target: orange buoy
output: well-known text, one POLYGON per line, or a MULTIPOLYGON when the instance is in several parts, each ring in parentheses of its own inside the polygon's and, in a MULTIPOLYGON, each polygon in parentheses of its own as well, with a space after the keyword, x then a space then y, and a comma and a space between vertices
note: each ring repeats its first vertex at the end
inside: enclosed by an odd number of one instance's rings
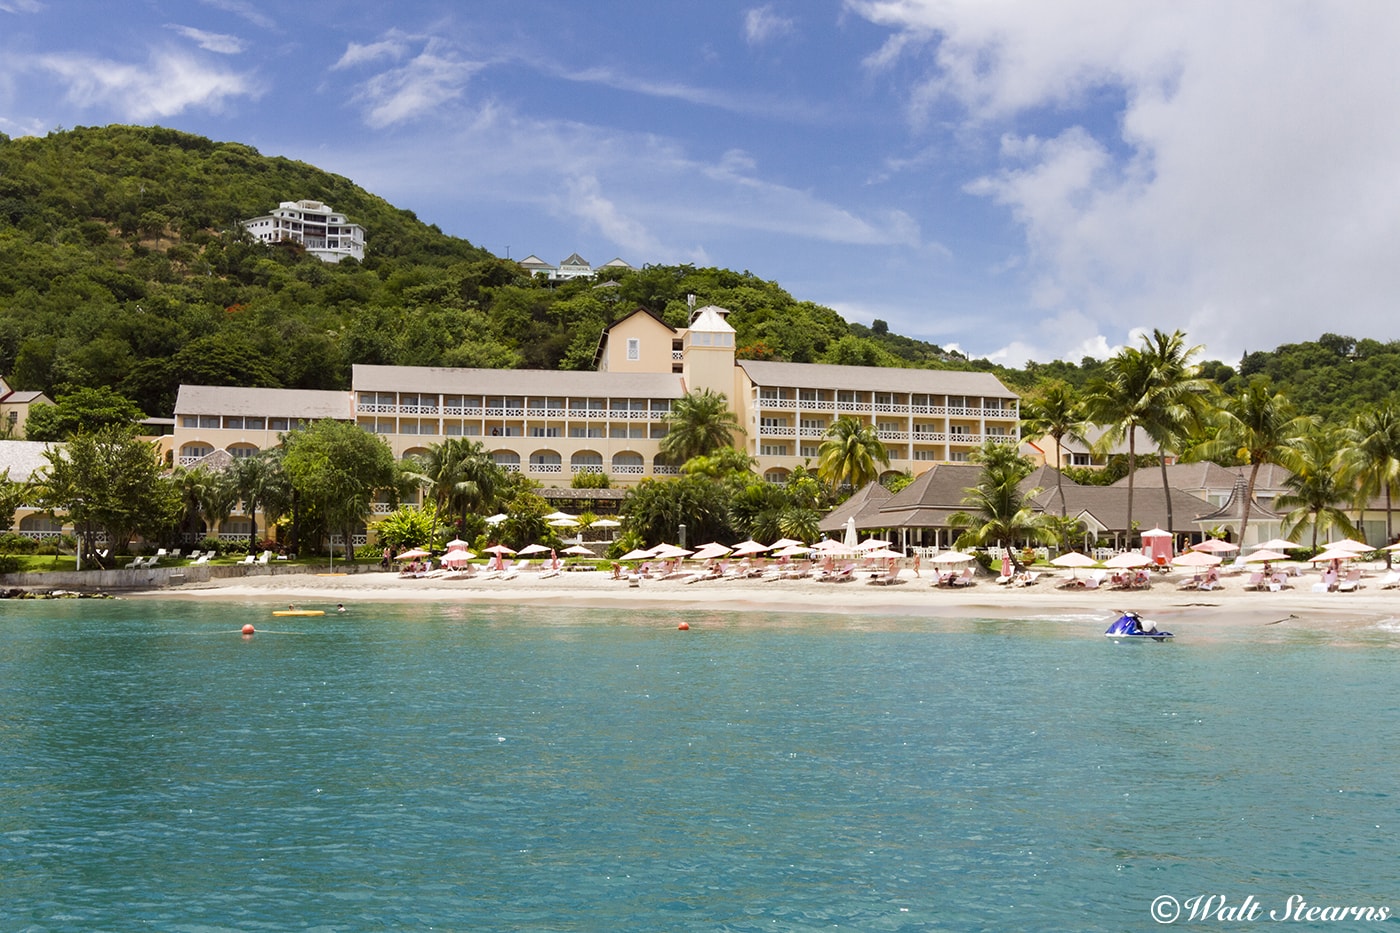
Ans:
POLYGON ((678 624, 678 630, 684 631, 688 631, 690 627, 687 622, 683 621, 678 624))
POLYGON ((245 624, 242 628, 242 634, 245 636, 250 636, 255 634, 255 627, 251 624, 245 624))

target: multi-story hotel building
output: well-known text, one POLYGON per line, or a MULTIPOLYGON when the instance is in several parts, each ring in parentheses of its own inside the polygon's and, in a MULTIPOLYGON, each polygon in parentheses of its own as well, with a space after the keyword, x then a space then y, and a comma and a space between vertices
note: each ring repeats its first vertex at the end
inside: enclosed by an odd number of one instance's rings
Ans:
POLYGON ((426 451, 429 444, 458 436, 480 441, 505 470, 522 472, 548 486, 568 486, 576 472, 606 472, 619 486, 677 471, 659 452, 672 403, 691 391, 708 389, 725 394, 746 433, 735 442, 755 458, 761 475, 782 483, 797 465, 815 463, 822 440, 836 418, 849 415, 873 426, 890 451, 890 471, 919 473, 938 462, 963 462, 986 440, 1018 441, 1019 398, 991 374, 735 360, 734 332, 723 309, 709 305, 694 312, 689 328, 674 329, 643 309, 611 325, 601 338, 594 371, 530 371, 355 365, 350 392, 182 386, 177 400, 174 451, 179 463, 190 464, 220 448, 241 457, 277 443, 278 432, 323 417, 352 421, 385 439, 398 457, 426 451))
POLYGON ((272 243, 288 240, 301 244, 310 253, 325 262, 337 263, 346 258, 364 260, 365 236, 363 227, 349 222, 343 214, 336 213, 326 204, 313 200, 280 202, 277 209, 268 214, 241 222, 242 226, 255 238, 261 241, 272 243))

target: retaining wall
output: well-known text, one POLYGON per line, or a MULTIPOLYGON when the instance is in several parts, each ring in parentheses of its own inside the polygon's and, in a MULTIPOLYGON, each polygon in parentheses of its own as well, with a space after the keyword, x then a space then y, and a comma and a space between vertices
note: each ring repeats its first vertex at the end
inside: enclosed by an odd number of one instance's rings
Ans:
MULTIPOLYGON (((329 567, 270 563, 266 565, 213 565, 57 572, 35 572, 0 574, 0 587, 33 590, 107 591, 157 588, 222 579, 260 576, 295 575, 327 572, 329 567)), ((381 572, 377 564, 339 564, 335 565, 335 573, 356 573, 381 572)))

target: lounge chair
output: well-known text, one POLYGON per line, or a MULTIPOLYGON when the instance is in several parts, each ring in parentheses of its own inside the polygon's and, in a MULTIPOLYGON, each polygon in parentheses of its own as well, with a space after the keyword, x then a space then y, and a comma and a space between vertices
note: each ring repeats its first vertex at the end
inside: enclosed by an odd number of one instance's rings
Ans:
POLYGON ((197 566, 207 564, 213 556, 213 552, 209 552, 203 554, 191 563, 197 566))
POLYGON ((1361 568, 1350 568, 1346 577, 1337 583, 1336 592, 1353 592, 1361 588, 1361 568))
POLYGON ((1013 585, 1021 587, 1035 585, 1042 572, 1035 571, 1024 571, 1013 580, 1013 585))
POLYGON ((1263 591, 1266 587, 1265 574, 1261 571, 1256 571, 1252 573, 1243 588, 1247 590, 1263 591))
POLYGON ((256 559, 255 555, 249 554, 239 563, 245 565, 252 565, 256 559))
POLYGON ((1400 572, 1392 570, 1386 576, 1382 578, 1378 585, 1382 589, 1391 589, 1400 587, 1400 572))
POLYGON ((264 550, 257 560, 257 563, 264 565, 268 564, 272 553, 270 550, 264 550))

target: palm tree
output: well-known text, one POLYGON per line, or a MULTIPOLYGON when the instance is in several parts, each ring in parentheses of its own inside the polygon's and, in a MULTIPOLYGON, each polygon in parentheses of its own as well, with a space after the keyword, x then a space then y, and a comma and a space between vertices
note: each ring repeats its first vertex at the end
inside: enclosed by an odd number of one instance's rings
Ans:
POLYGON ((463 438, 450 438, 443 442, 430 444, 427 453, 412 457, 406 475, 429 495, 434 505, 434 538, 439 518, 455 509, 464 521, 467 513, 493 502, 499 487, 499 469, 482 443, 463 438))
POLYGON ((1344 509, 1338 506, 1350 499, 1351 491, 1339 468, 1344 454, 1340 446, 1341 438, 1338 432, 1317 428, 1304 435, 1294 448, 1293 473, 1283 482, 1288 492, 1278 497, 1277 507, 1290 510, 1285 514, 1285 534, 1293 541, 1306 524, 1311 526, 1312 537, 1311 546, 1316 550, 1319 531, 1335 528, 1350 537, 1356 530, 1344 509))
POLYGON ((1364 535, 1364 508, 1371 497, 1380 494, 1384 496, 1386 516, 1386 544, 1394 540, 1392 517, 1392 496, 1400 481, 1400 413, 1393 404, 1387 403, 1377 408, 1362 410, 1345 430, 1345 447, 1343 460, 1347 473, 1358 480, 1357 503, 1360 508, 1364 535))
POLYGON ((1106 449, 1127 438, 1128 450, 1127 525, 1132 528, 1137 429, 1146 425, 1150 419, 1155 401, 1154 389, 1155 369, 1147 353, 1138 348, 1125 348, 1105 363, 1106 376, 1089 381, 1085 403, 1086 409, 1092 421, 1108 426, 1098 445, 1106 449))
POLYGON ((1218 431, 1214 438, 1199 445, 1191 453, 1195 459, 1224 459, 1250 465, 1245 494, 1239 539, 1244 543, 1259 467, 1265 463, 1279 463, 1287 467, 1294 462, 1293 448, 1313 424, 1312 419, 1298 414, 1283 392, 1275 392, 1267 376, 1255 375, 1237 397, 1227 398, 1217 411, 1218 431))
MULTIPOLYGON (((290 484, 280 467, 280 461, 266 452, 252 456, 235 459, 230 470, 230 481, 250 520, 249 542, 248 549, 250 553, 257 549, 257 512, 261 509, 266 512, 268 502, 284 500, 282 489, 290 484)), ((270 526, 276 516, 269 514, 266 517, 270 526)))
POLYGON ((879 438, 874 427, 853 416, 847 415, 836 419, 827 431, 827 438, 819 447, 817 473, 835 491, 845 484, 858 489, 879 478, 880 467, 888 467, 890 458, 887 448, 879 438))
POLYGON ((1056 485, 1063 517, 1067 515, 1067 505, 1064 500, 1062 479, 1063 463, 1062 445, 1065 438, 1082 443, 1088 443, 1085 434, 1090 424, 1085 414, 1084 407, 1070 387, 1060 379, 1043 385, 1037 393, 1023 401, 1021 412, 1022 437, 1050 436, 1055 442, 1056 485))
POLYGON ((1205 400, 1209 382, 1196 376, 1197 368, 1190 360, 1204 349, 1199 345, 1187 348, 1184 335, 1179 329, 1169 335, 1155 328, 1152 335, 1144 339, 1143 353, 1152 368, 1151 396, 1142 425, 1145 431, 1157 444, 1165 501, 1168 530, 1174 529, 1172 500, 1167 471, 1167 456, 1169 451, 1180 451, 1192 429, 1199 426, 1205 411, 1205 400))
POLYGON ((1057 533, 1055 520, 1027 503, 1039 490, 1022 493, 1019 483, 1032 471, 1032 463, 1008 445, 989 442, 974 457, 983 465, 977 485, 967 489, 963 504, 970 507, 969 511, 961 511, 949 517, 949 527, 967 529, 959 539, 959 544, 982 546, 995 542, 1009 554, 1018 572, 1022 568, 1010 546, 1018 541, 1052 542, 1057 533))
POLYGON ((666 418, 668 432, 660 441, 660 452, 673 462, 681 464, 695 456, 709 455, 721 448, 732 445, 734 433, 744 433, 737 417, 730 408, 725 394, 708 389, 688 393, 674 402, 666 418))

